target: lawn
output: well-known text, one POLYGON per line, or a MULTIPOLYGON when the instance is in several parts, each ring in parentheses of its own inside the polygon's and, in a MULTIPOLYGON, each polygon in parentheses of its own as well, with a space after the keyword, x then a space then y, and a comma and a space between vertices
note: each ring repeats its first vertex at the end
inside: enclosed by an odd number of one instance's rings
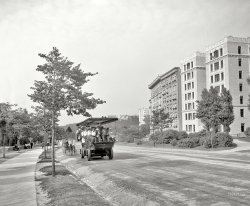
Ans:
POLYGON ((117 144, 126 146, 143 147, 158 148, 175 149, 192 150, 210 151, 214 151, 229 150, 234 148, 238 146, 235 144, 231 147, 218 147, 211 149, 210 147, 209 149, 202 147, 204 146, 199 146, 192 148, 182 148, 177 146, 173 146, 170 144, 155 144, 155 147, 153 143, 154 142, 149 141, 148 142, 144 142, 141 144, 137 145, 136 143, 131 143, 123 142, 115 143, 117 144))

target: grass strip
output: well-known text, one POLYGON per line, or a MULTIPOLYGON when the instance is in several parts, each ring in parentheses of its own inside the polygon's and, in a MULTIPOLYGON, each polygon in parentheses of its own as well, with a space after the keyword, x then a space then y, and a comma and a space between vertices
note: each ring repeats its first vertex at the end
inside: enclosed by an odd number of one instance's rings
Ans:
POLYGON ((37 199, 38 205, 59 206, 76 206, 80 205, 93 206, 106 206, 111 205, 107 201, 102 198, 96 193, 86 184, 82 182, 78 179, 69 171, 64 166, 57 164, 55 169, 56 171, 56 176, 54 177, 51 176, 52 170, 50 163, 43 162, 49 157, 47 150, 46 159, 43 154, 39 156, 43 158, 37 163, 37 167, 40 172, 42 172, 42 175, 36 176, 36 181, 40 182, 39 186, 47 195, 48 200, 45 205, 42 200, 37 199))

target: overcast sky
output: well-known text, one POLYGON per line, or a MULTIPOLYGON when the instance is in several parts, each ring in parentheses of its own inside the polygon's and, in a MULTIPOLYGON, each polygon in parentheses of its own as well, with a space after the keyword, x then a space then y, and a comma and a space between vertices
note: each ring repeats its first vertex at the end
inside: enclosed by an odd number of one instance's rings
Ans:
MULTIPOLYGON (((148 107, 150 94, 148 86, 157 76, 180 64, 181 60, 185 59, 196 51, 203 51, 207 46, 216 42, 229 35, 243 37, 250 37, 250 0, 244 0, 152 0, 12 0, 0 0, 0 102, 7 102, 16 103, 21 107, 25 107, 30 110, 32 103, 27 94, 31 92, 30 88, 36 79, 40 79, 41 75, 35 70, 38 64, 44 63, 37 53, 48 53, 55 45, 62 54, 77 64, 82 63, 82 70, 89 72, 100 72, 97 76, 93 77, 83 89, 88 92, 93 92, 95 96, 108 102, 100 106, 92 112, 93 116, 100 116, 116 114, 137 114, 140 107, 148 107)), ((72 123, 81 121, 83 117, 68 117, 62 114, 60 124, 72 123)))

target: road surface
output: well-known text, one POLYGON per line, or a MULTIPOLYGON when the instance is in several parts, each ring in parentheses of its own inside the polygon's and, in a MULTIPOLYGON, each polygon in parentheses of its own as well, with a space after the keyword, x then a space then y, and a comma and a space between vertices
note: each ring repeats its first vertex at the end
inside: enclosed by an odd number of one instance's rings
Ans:
POLYGON ((75 156, 64 155, 61 149, 57 154, 58 159, 60 160, 83 181, 92 187, 95 191, 115 205, 202 205, 200 206, 209 205, 230 205, 234 206, 243 205, 250 205, 250 150, 230 152, 231 151, 221 152, 213 152, 190 150, 181 150, 158 148, 134 147, 123 145, 115 145, 114 150, 114 159, 109 161, 107 157, 102 158, 97 158, 89 162, 85 159, 81 159, 79 154, 75 156))

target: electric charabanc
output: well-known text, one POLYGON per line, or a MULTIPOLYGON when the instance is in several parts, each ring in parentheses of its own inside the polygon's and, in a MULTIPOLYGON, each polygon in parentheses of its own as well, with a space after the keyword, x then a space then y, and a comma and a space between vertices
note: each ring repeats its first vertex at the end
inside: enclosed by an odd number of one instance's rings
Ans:
POLYGON ((109 159, 113 159, 114 154, 113 153, 113 147, 115 142, 115 138, 111 135, 110 128, 106 126, 108 124, 114 122, 118 120, 118 118, 112 118, 103 117, 99 118, 89 118, 80 123, 76 124, 78 128, 77 133, 77 140, 82 142, 81 157, 83 158, 86 156, 89 162, 92 158, 93 157, 98 156, 103 157, 108 155, 109 159))

